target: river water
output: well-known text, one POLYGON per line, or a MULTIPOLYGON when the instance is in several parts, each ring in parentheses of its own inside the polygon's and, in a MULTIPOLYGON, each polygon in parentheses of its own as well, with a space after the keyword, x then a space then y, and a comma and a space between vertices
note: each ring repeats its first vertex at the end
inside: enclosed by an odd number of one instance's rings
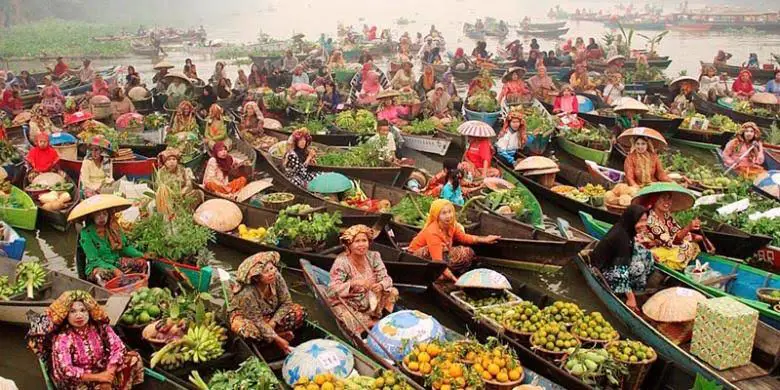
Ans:
MULTIPOLYGON (((303 33, 314 41, 321 31, 335 37, 336 21, 353 23, 359 31, 363 24, 377 25, 380 30, 389 26, 395 38, 406 30, 413 35, 419 31, 425 34, 433 23, 447 40, 448 51, 463 46, 469 53, 475 42, 461 36, 462 22, 472 22, 478 17, 495 16, 516 25, 526 14, 536 21, 543 20, 550 5, 526 0, 498 0, 491 3, 491 9, 486 9, 483 2, 472 0, 429 0, 424 3, 412 0, 396 0, 389 2, 351 2, 343 0, 320 2, 296 0, 273 0, 249 5, 241 10, 230 9, 202 18, 210 39, 251 43, 261 31, 277 37, 288 37, 294 33, 303 33), (395 22, 401 16, 409 20, 410 24, 399 26, 395 22)), ((780 35, 725 33, 711 33, 697 34, 672 32, 661 42, 658 51, 664 55, 670 55, 673 61, 666 75, 673 77, 683 70, 692 75, 698 74, 699 60, 710 61, 719 48, 734 54, 735 62, 746 60, 749 52, 756 52, 762 60, 768 59, 770 52, 780 53, 780 35)), ((3 349, 3 358, 0 362, 0 376, 15 380, 21 389, 34 389, 43 387, 38 365, 32 354, 26 350, 23 338, 26 329, 0 325, 0 345, 3 349)), ((74 273, 75 231, 61 233, 44 226, 33 232, 21 232, 28 241, 25 258, 43 260, 50 269, 74 273)), ((507 274, 575 300, 583 308, 606 313, 606 309, 588 288, 575 266, 571 264, 554 273, 544 274, 506 269, 507 274)), ((322 314, 299 273, 286 269, 285 276, 296 300, 306 305, 311 317, 336 333, 336 325, 322 314)), ((405 305, 419 309, 435 316, 445 325, 464 332, 461 324, 450 314, 433 305, 425 295, 418 292, 406 292, 401 295, 405 305)), ((192 55, 185 53, 172 53, 167 59, 180 69, 186 57, 191 57, 199 67, 201 77, 207 78, 216 60, 208 55, 192 55)), ((569 22, 570 30, 566 37, 600 38, 607 30, 600 23, 584 22, 569 22)), ((145 76, 150 78, 155 60, 144 58, 128 58, 120 60, 97 60, 95 66, 134 65, 145 76)), ((230 249, 213 245, 219 264, 229 269, 235 269, 245 256, 230 249)), ((547 215, 565 217, 575 226, 581 226, 576 215, 559 210, 540 198, 547 215)), ((11 63, 11 69, 40 69, 40 63, 11 63)), ((577 2, 575 7, 606 8, 604 4, 593 2, 577 2)), ((556 42, 540 40, 541 48, 550 50, 556 42)), ((634 37, 634 48, 643 48, 645 39, 634 37)), ((500 42, 489 39, 489 49, 493 52, 500 42)), ((231 64, 228 68, 231 77, 235 77, 238 67, 231 64)), ((519 36, 528 48, 530 40, 519 36)), ((515 39, 514 29, 506 40, 515 39)), ((712 161, 705 155, 699 155, 703 160, 712 161)), ((655 32, 643 32, 651 37, 655 32)))

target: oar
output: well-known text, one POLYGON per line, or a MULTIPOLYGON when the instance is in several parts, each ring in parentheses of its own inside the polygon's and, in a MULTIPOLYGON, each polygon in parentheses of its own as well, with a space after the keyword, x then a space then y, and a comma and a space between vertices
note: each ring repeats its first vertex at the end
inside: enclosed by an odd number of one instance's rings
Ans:
MULTIPOLYGON (((373 340, 393 363, 396 366, 398 362, 394 359, 392 354, 377 340, 375 336, 371 334, 370 330, 357 316, 351 309, 343 300, 340 296, 337 296, 338 300, 344 307, 347 311, 360 325, 362 329, 366 332, 367 336, 373 340)), ((357 336, 360 337, 360 335, 357 336)))
POLYGON ((231 279, 230 274, 225 270, 217 266, 216 268, 217 275, 220 281, 224 302, 224 307, 227 313, 228 307, 229 297, 227 292, 226 285, 231 279))
POLYGON ((755 147, 755 143, 753 143, 749 149, 744 153, 729 167, 724 171, 724 175, 727 174, 739 164, 754 148, 755 147))

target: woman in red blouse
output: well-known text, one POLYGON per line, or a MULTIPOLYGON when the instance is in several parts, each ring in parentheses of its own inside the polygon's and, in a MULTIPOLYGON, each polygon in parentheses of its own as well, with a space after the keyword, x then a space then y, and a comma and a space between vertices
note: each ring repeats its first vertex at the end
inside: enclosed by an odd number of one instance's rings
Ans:
POLYGON ((742 69, 739 73, 738 77, 732 85, 732 90, 737 98, 744 100, 749 99, 755 92, 752 81, 752 75, 750 71, 746 69, 742 69))
POLYGON ((469 146, 465 153, 464 160, 464 169, 470 172, 473 178, 480 177, 497 177, 501 174, 498 169, 491 167, 491 163, 494 152, 489 138, 475 137, 468 137, 468 142, 469 146))

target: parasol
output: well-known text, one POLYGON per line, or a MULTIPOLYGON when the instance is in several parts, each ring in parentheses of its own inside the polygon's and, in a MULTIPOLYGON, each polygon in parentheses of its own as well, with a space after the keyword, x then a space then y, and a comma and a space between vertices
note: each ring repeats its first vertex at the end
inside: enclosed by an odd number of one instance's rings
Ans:
POLYGON ((375 99, 379 99, 390 98, 400 96, 400 93, 397 91, 389 89, 386 89, 378 94, 375 99))
POLYGON ((672 194, 672 202, 671 211, 674 212, 688 209, 692 207, 695 201, 695 196, 690 191, 675 183, 657 182, 649 185, 641 189, 634 197, 631 204, 644 204, 646 199, 650 196, 655 194, 668 193, 672 194))
POLYGON ((353 371, 354 365, 354 358, 352 352, 345 346, 338 341, 325 339, 313 339, 299 345, 288 355, 283 364, 282 370, 283 378, 288 385, 292 386, 302 378, 310 379, 319 374, 330 373, 339 378, 345 378, 353 371))
POLYGON ((64 125, 67 126, 74 125, 85 121, 93 118, 92 112, 78 111, 71 114, 65 113, 64 116, 64 125))
POLYGON ((210 199, 199 206, 196 210, 193 217, 194 221, 198 224, 223 233, 231 231, 237 228, 241 222, 243 218, 242 212, 235 203, 225 199, 210 199))
POLYGON ((243 202, 250 198, 256 194, 261 192, 273 186, 272 179, 268 179, 258 180, 248 183, 245 187, 240 190, 236 196, 236 201, 243 202))
POLYGON ((708 300, 705 296, 697 291, 688 288, 678 287, 672 287, 661 291, 653 295, 642 307, 643 313, 653 320, 659 322, 686 322, 694 320, 698 303, 708 300))
POLYGON ((695 85, 694 89, 698 89, 699 85, 699 81, 695 78, 690 76, 680 76, 672 81, 669 86, 669 89, 673 91, 678 89, 680 83, 688 81, 689 82, 693 82, 695 85))
POLYGON ((50 137, 50 145, 54 146, 66 144, 73 144, 77 143, 77 138, 70 133, 58 131, 51 134, 50 137))
POLYGON ((389 359, 399 362, 405 355, 409 353, 414 345, 420 343, 425 343, 435 340, 443 340, 445 336, 443 328, 439 322, 431 316, 416 310, 402 310, 388 315, 376 323, 370 331, 373 337, 368 337, 368 347, 380 356, 388 358, 384 350, 393 355, 389 359))
POLYGON ((558 168, 558 165, 552 160, 546 157, 540 156, 531 156, 519 161, 515 164, 514 171, 524 171, 545 169, 558 168))
POLYGON ((154 70, 169 69, 174 68, 174 65, 165 60, 162 60, 162 61, 156 64, 153 68, 154 70))
POLYGON ((502 82, 506 83, 507 82, 511 79, 513 73, 519 72, 520 74, 520 80, 525 75, 526 71, 526 69, 522 67, 510 67, 502 77, 502 82))
POLYGON ((766 105, 775 105, 779 104, 777 96, 772 93, 764 92, 758 92, 751 96, 750 101, 754 103, 766 105))
POLYGON ((80 219, 86 216, 99 211, 111 209, 123 210, 131 206, 132 204, 129 200, 113 194, 98 194, 84 200, 77 204, 71 211, 68 217, 68 222, 80 219))
POLYGON ((457 287, 466 288, 506 289, 511 289, 511 285, 505 276, 493 270, 481 268, 471 270, 460 276, 455 284, 457 287))
POLYGON ((656 152, 657 152, 666 148, 668 144, 662 134, 653 129, 645 127, 637 127, 626 130, 618 136, 618 142, 623 146, 629 149, 631 148, 635 139, 639 137, 644 137, 650 140, 656 152))
POLYGON ((780 198, 780 170, 771 170, 761 174, 755 178, 753 184, 762 191, 767 193, 771 195, 776 198, 780 198))
POLYGON ((618 106, 614 108, 614 112, 624 111, 626 110, 647 112, 649 109, 646 105, 633 98, 627 97, 622 97, 620 103, 618 106))
POLYGON ((493 128, 485 122, 473 120, 465 122, 458 126, 458 132, 463 135, 468 136, 474 137, 487 138, 494 137, 496 134, 493 128))
POLYGON ((319 174, 307 184, 307 190, 314 192, 325 194, 331 194, 344 192, 352 188, 352 183, 349 178, 348 178, 342 174, 335 172, 324 172, 319 174))
POLYGON ((595 106, 592 100, 589 98, 585 96, 580 95, 576 95, 576 96, 578 103, 578 112, 585 113, 590 112, 595 110, 595 106))

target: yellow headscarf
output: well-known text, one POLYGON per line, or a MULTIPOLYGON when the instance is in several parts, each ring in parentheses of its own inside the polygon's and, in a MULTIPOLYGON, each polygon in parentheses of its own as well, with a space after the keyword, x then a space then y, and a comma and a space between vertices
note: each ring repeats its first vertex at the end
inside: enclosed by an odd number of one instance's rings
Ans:
MULTIPOLYGON (((454 214, 456 212, 455 207, 451 202, 445 199, 437 199, 432 202, 424 227, 424 229, 434 223, 438 223, 440 214, 446 207, 452 208, 454 214)), ((454 225, 454 226, 462 231, 466 230, 456 219, 454 225)))

